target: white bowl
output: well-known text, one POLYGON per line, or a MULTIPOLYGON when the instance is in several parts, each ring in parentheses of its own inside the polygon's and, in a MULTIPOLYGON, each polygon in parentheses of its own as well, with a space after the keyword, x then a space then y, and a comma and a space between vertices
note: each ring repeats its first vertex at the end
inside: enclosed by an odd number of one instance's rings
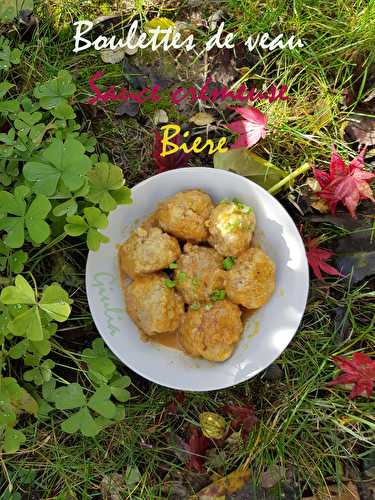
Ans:
POLYGON ((110 214, 108 227, 102 232, 110 238, 110 243, 101 245, 99 252, 89 252, 86 269, 86 283, 89 306, 95 323, 106 344, 118 358, 134 371, 153 382, 175 389, 191 391, 205 391, 222 389, 250 379, 270 365, 282 353, 294 336, 304 312, 308 293, 309 281, 308 266, 303 242, 292 219, 278 201, 260 186, 241 176, 224 170, 198 167, 172 170, 152 177, 135 186, 132 190, 133 204, 119 206, 110 214), (253 207, 257 222, 255 237, 263 249, 276 263, 276 289, 270 301, 248 319, 241 339, 232 357, 223 363, 214 363, 204 360, 191 358, 183 353, 154 343, 142 341, 135 325, 126 312, 119 277, 116 246, 126 239, 132 230, 155 209, 159 202, 179 191, 198 188, 206 191, 216 203, 223 199, 236 198, 253 207))

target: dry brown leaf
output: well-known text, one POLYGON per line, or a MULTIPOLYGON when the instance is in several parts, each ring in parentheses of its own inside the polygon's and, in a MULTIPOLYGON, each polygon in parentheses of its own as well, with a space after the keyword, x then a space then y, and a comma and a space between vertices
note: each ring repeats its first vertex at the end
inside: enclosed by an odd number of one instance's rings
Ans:
POLYGON ((318 198, 316 200, 311 203, 311 207, 315 209, 321 213, 325 214, 330 212, 329 206, 328 205, 324 199, 318 198))
POLYGON ((336 486, 329 486, 327 491, 322 492, 316 495, 308 497, 304 497, 303 500, 360 500, 359 492, 356 486, 353 482, 349 481, 350 482, 345 483, 340 491, 338 489, 336 486))
POLYGON ((266 489, 271 488, 274 486, 284 478, 286 472, 284 467, 280 466, 274 464, 274 465, 270 466, 265 472, 263 472, 261 480, 261 486, 266 489))
POLYGON ((212 500, 213 498, 216 500, 221 499, 225 499, 226 495, 232 494, 238 491, 244 487, 250 476, 249 470, 237 470, 220 479, 215 481, 200 491, 196 497, 200 500, 212 500))
POLYGON ((108 49, 104 49, 100 51, 100 55, 103 62, 113 64, 114 64, 118 63, 124 59, 126 53, 124 48, 119 48, 114 50, 108 49))
POLYGON ((160 123, 168 123, 169 119, 167 114, 165 110, 161 109, 157 110, 156 110, 153 117, 153 121, 155 125, 158 125, 160 123))
POLYGON ((122 475, 117 473, 113 473, 109 475, 104 475, 102 480, 100 484, 100 490, 104 500, 122 500, 124 497, 123 493, 125 489, 125 487, 122 475))
POLYGON ((204 112, 198 112, 200 113, 196 113, 193 117, 191 117, 189 121, 199 126, 202 126, 210 124, 215 121, 215 119, 211 114, 204 112))

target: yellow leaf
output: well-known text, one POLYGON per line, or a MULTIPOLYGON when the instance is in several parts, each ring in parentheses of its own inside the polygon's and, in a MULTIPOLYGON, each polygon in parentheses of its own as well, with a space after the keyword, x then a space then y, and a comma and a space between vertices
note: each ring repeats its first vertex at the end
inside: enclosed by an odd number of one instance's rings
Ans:
POLYGON ((12 401, 12 405, 17 413, 22 413, 20 412, 24 411, 30 414, 36 415, 38 411, 38 404, 36 400, 23 388, 21 388, 22 393, 20 397, 16 401, 12 401))
POLYGON ((204 112, 199 112, 192 116, 189 121, 199 126, 202 126, 207 125, 212 123, 215 119, 211 114, 204 112))
POLYGON ((224 418, 220 415, 216 414, 212 412, 202 412, 199 417, 200 420, 200 424, 202 432, 206 437, 214 439, 219 439, 223 438, 225 433, 226 427, 226 422, 224 418))
MULTIPOLYGON (((156 17, 151 20, 146 22, 144 26, 144 31, 147 32, 159 28, 162 30, 167 30, 167 29, 172 27, 173 28, 175 27, 175 23, 169 19, 164 17, 156 17)), ((158 41, 162 40, 165 34, 161 34, 157 37, 158 41)))
POLYGON ((198 493, 198 500, 212 500, 213 498, 216 500, 227 497, 226 495, 232 494, 240 490, 245 486, 247 481, 249 480, 250 474, 249 469, 245 470, 239 470, 235 471, 224 477, 214 482, 203 489, 198 493))

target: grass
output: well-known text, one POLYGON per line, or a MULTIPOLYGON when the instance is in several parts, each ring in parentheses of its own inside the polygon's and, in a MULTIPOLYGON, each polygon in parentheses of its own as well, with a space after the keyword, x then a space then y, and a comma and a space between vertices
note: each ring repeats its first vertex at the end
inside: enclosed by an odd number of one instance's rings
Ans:
MULTIPOLYGON (((173 398, 173 391, 150 383, 132 373, 131 397, 124 422, 110 427, 94 439, 66 435, 59 429, 59 415, 44 421, 25 421, 26 443, 16 455, 1 455, 0 498, 8 498, 9 486, 24 498, 100 498, 102 479, 117 473, 123 474, 129 465, 136 465, 141 472, 141 481, 122 495, 133 499, 174 498, 167 492, 183 482, 199 490, 199 477, 186 471, 181 460, 182 446, 179 440, 190 424, 198 425, 200 411, 217 411, 225 404, 254 403, 259 422, 250 434, 247 442, 233 441, 207 462, 209 471, 226 474, 239 467, 250 465, 254 481, 260 480, 262 473, 274 464, 285 467, 294 478, 295 499, 310 493, 327 492, 328 484, 342 484, 352 469, 360 479, 361 469, 373 446, 375 426, 372 401, 361 398, 349 402, 346 390, 325 387, 337 372, 329 359, 336 354, 349 355, 360 349, 374 356, 374 279, 353 286, 345 279, 328 279, 323 283, 313 280, 305 316, 293 341, 277 362, 282 371, 282 379, 270 380, 266 373, 229 390, 188 394, 175 417, 164 410, 173 398)), ((345 154, 352 154, 351 145, 344 141, 343 128, 349 113, 364 97, 366 80, 373 70, 375 51, 375 1, 296 1, 224 0, 216 7, 225 10, 226 28, 245 40, 250 34, 261 32, 296 34, 307 44, 304 51, 258 52, 239 60, 259 85, 266 81, 288 83, 289 101, 265 105, 274 131, 254 149, 257 153, 290 173, 306 162, 327 166, 332 142, 345 154), (341 106, 342 90, 349 87, 358 91, 351 108, 341 106)), ((52 1, 35 3, 40 25, 31 40, 24 45, 22 65, 8 75, 21 94, 30 91, 36 81, 43 81, 57 74, 59 69, 67 69, 75 75, 78 91, 77 103, 85 127, 96 135, 100 149, 124 169, 129 186, 155 173, 150 156, 154 129, 147 119, 152 110, 145 108, 141 120, 115 118, 111 108, 98 118, 91 115, 83 103, 88 92, 87 79, 96 70, 105 71, 108 82, 121 84, 124 78, 121 64, 109 66, 103 63, 97 53, 73 54, 69 23, 79 18, 94 18, 111 10, 105 2, 52 1)), ((69 289, 74 300, 74 315, 60 331, 53 349, 59 375, 85 381, 85 374, 80 353, 97 334, 89 313, 84 287, 85 247, 62 240, 34 252, 30 267, 41 286, 56 279, 69 289)), ((288 201, 291 194, 297 197, 305 180, 297 180, 293 188, 278 195, 294 216, 297 224, 304 223, 306 235, 323 235, 328 244, 347 232, 330 224, 317 225, 304 220, 288 201)), ((137 0, 135 11, 129 13, 127 20, 137 15, 142 21, 155 15, 185 19, 189 2, 145 3, 137 0)), ((195 9, 203 20, 217 8, 207 5, 195 9)), ((196 33, 199 51, 208 36, 198 27, 196 33)), ((200 74, 192 64, 190 80, 195 81, 200 74)), ((274 490, 274 498, 282 498, 279 484, 274 490)), ((197 157, 194 162, 213 160, 197 157)), ((176 73, 186 71, 177 64, 176 73)))

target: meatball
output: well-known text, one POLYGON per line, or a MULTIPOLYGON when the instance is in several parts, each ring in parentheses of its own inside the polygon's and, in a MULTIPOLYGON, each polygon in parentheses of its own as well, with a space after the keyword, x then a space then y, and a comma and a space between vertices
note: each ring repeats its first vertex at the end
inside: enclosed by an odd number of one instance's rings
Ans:
POLYGON ((174 278, 176 282, 176 289, 180 292, 186 303, 191 304, 195 302, 204 302, 209 300, 210 294, 216 286, 216 275, 221 272, 223 259, 214 249, 187 243, 184 247, 184 251, 177 261, 177 267, 174 274, 174 278))
POLYGON ((195 357, 202 357, 210 361, 224 361, 232 355, 235 347, 239 340, 243 330, 243 324, 241 320, 241 312, 239 307, 227 300, 222 300, 210 305, 202 306, 197 310, 190 309, 184 316, 179 333, 179 340, 186 353, 195 357))
POLYGON ((261 250, 257 248, 250 248, 239 256, 234 265, 226 274, 225 288, 229 299, 249 309, 259 308, 269 300, 275 288, 275 266, 272 260, 261 250))
POLYGON ((129 315, 139 328, 147 335, 151 336, 156 334, 176 331, 179 326, 184 310, 184 305, 182 299, 173 288, 168 288, 166 285, 167 276, 162 273, 157 273, 136 278, 133 282, 125 288, 124 293, 127 310, 129 315))
POLYGON ((244 251, 249 248, 255 227, 255 216, 251 208, 239 202, 222 202, 215 207, 206 223, 209 233, 208 241, 222 256, 238 256, 244 251))
POLYGON ((168 199, 160 205, 158 211, 159 223, 163 230, 181 239, 196 241, 198 242, 207 240, 208 234, 205 222, 208 218, 213 208, 213 204, 211 198, 204 192, 197 190, 189 190, 191 191, 180 192, 168 199))
POLYGON ((181 252, 179 244, 176 238, 165 233, 159 228, 154 227, 149 229, 139 228, 131 235, 129 239, 122 244, 119 249, 119 257, 121 270, 130 277, 134 278, 141 275, 157 271, 167 267, 180 256, 181 252))

